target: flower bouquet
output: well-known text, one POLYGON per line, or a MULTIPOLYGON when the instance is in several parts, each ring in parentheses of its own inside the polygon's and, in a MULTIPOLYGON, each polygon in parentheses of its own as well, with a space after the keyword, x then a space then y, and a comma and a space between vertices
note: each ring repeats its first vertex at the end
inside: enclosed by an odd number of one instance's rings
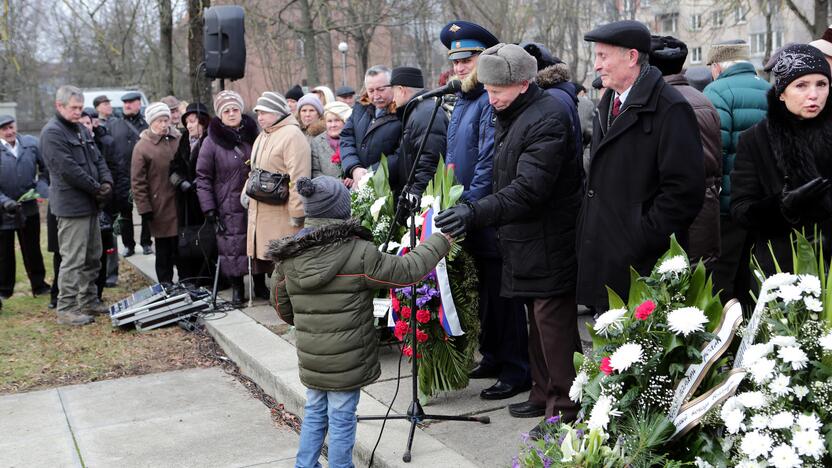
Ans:
POLYGON ((575 353, 575 364, 577 375, 570 390, 570 398, 581 405, 578 421, 570 425, 548 420, 543 438, 526 444, 516 461, 521 466, 670 466, 687 457, 674 455, 671 441, 696 425, 697 420, 685 422, 680 431, 677 416, 686 415, 684 405, 697 395, 697 389, 704 383, 709 386, 717 383, 715 368, 741 319, 741 311, 724 312, 701 262, 692 270, 687 255, 672 237, 671 248, 659 260, 649 276, 641 277, 631 268, 631 283, 626 304, 614 291, 608 289, 610 310, 598 317, 594 325, 587 325, 593 342, 592 353, 585 356, 575 353))
MULTIPOLYGON (((455 243, 448 257, 417 285, 416 310, 411 309, 411 287, 390 290, 391 308, 388 323, 392 326, 395 337, 403 342, 402 353, 410 359, 419 359, 419 388, 423 397, 433 396, 439 392, 465 388, 468 383, 468 372, 472 363, 479 333, 478 304, 478 279, 473 259, 455 243), (417 324, 415 344, 409 322, 411 314, 415 314, 417 324)), ((366 175, 352 195, 353 216, 361 220, 362 225, 372 230, 376 244, 381 245, 385 242, 390 225, 395 220, 395 201, 388 182, 386 158, 382 157, 377 172, 366 175)), ((417 240, 426 239, 434 231, 433 220, 434 214, 457 203, 464 188, 454 183, 453 168, 446 167, 441 158, 436 172, 421 198, 421 214, 415 218, 417 240)), ((388 252, 404 255, 409 251, 409 231, 399 226, 387 248, 388 252)))

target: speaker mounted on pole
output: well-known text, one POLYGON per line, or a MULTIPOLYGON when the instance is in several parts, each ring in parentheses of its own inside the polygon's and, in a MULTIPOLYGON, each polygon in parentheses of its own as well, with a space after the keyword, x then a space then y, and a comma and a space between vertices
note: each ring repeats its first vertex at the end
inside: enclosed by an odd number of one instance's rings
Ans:
POLYGON ((204 12, 204 57, 206 76, 213 79, 225 79, 236 80, 244 77, 245 72, 246 56, 244 17, 243 7, 232 5, 208 7, 204 12))

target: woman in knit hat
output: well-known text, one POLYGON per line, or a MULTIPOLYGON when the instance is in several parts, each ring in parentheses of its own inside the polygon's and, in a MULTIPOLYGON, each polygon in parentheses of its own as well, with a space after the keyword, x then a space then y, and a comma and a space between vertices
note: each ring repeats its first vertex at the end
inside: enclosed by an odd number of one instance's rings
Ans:
MULTIPOLYGON (((768 116, 740 136, 734 169, 731 174, 732 195, 731 200, 731 212, 734 219, 750 231, 756 242, 754 253, 767 276, 775 273, 774 259, 786 272, 792 268, 792 253, 790 236, 794 229, 802 229, 810 239, 819 227, 820 239, 829 239, 832 234, 832 200, 830 188, 832 177, 832 112, 829 105, 830 65, 820 51, 808 45, 797 44, 784 48, 771 71, 775 79, 774 86, 768 93, 768 116), (772 245, 773 259, 768 246, 769 241, 772 245)), ((831 250, 827 245, 824 250, 828 256, 831 250)))
POLYGON ((240 197, 249 173, 248 163, 251 153, 252 145, 258 134, 258 128, 254 119, 242 113, 244 106, 243 98, 234 91, 225 90, 216 95, 213 103, 216 117, 212 118, 208 126, 208 137, 203 141, 197 163, 197 193, 202 210, 209 222, 217 225, 217 245, 221 272, 230 280, 232 287, 232 303, 238 306, 246 301, 243 277, 248 273, 248 260, 246 253, 247 211, 240 203, 240 197))
POLYGON ((171 123, 171 113, 167 104, 160 102, 153 102, 145 110, 145 117, 150 127, 143 131, 133 150, 131 165, 131 186, 134 203, 144 222, 148 220, 151 234, 155 239, 156 246, 155 267, 157 279, 160 283, 173 283, 173 270, 177 257, 177 214, 175 200, 175 189, 169 180, 170 166, 179 144, 180 134, 171 123))
POLYGON ((371 232, 350 216, 350 193, 338 179, 322 176, 314 179, 302 178, 295 183, 304 205, 307 224, 297 235, 272 242, 268 254, 277 264, 273 278, 273 304, 282 320, 295 326, 300 380, 308 388, 296 464, 300 467, 320 466, 318 462, 325 436, 328 432, 328 461, 330 467, 351 467, 356 431, 356 411, 361 388, 374 382, 381 374, 373 312, 373 301, 377 289, 387 289, 392 284, 406 286, 418 281, 432 270, 441 258, 449 253, 451 237, 436 232, 405 256, 382 254, 373 243, 371 232))
POLYGON ((342 102, 335 101, 324 106, 324 119, 326 126, 326 131, 313 138, 310 144, 312 152, 312 177, 325 175, 337 178, 342 178, 342 170, 340 162, 340 135, 345 123, 353 111, 348 105, 342 102))
POLYGON ((273 265, 267 256, 267 246, 270 241, 295 234, 304 226, 304 212, 302 203, 293 183, 302 177, 309 177, 311 171, 310 149, 308 141, 301 131, 297 120, 291 112, 284 96, 275 92, 263 92, 253 110, 257 113, 258 122, 263 130, 255 141, 252 155, 251 169, 261 169, 272 173, 289 175, 290 189, 288 202, 276 205, 250 199, 248 208, 247 253, 254 261, 255 280, 254 292, 257 297, 268 299, 269 293, 262 273, 272 273, 273 265))
POLYGON ((325 128, 325 124, 322 117, 324 112, 323 106, 317 95, 312 92, 303 96, 298 102, 297 108, 300 127, 303 132, 310 140, 315 137, 324 132, 325 128))

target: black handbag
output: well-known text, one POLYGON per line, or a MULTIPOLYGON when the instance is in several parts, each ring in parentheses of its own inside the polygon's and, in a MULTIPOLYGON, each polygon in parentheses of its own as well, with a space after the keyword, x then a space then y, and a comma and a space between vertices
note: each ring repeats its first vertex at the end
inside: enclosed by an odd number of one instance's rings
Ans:
POLYGON ((178 236, 178 255, 180 258, 193 259, 204 259, 209 261, 217 255, 217 249, 216 230, 213 224, 206 219, 201 225, 188 225, 188 214, 189 210, 187 206, 184 211, 185 217, 185 225, 180 228, 178 236))
POLYGON ((290 178, 288 174, 274 173, 260 169, 255 168, 249 173, 249 178, 246 184, 246 195, 252 199, 268 204, 275 205, 281 205, 287 203, 289 196, 289 186, 290 178))

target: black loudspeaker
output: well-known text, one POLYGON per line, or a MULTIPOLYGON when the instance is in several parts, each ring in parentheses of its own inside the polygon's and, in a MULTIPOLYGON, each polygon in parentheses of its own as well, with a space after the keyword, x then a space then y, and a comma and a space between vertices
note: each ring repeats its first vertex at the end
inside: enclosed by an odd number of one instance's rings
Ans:
POLYGON ((243 78, 245 73, 246 51, 244 35, 244 11, 242 7, 236 6, 215 6, 205 9, 204 14, 204 44, 206 73, 207 77, 234 80, 243 78))

